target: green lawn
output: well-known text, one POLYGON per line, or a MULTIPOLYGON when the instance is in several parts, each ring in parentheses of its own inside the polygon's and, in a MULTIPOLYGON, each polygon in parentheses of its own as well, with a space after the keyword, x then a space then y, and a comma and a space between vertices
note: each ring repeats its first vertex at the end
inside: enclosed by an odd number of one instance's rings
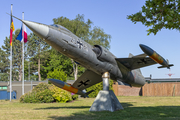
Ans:
POLYGON ((86 120, 104 120, 121 119, 125 120, 144 119, 148 120, 149 119, 156 120, 158 119, 169 120, 173 119, 174 120, 180 119, 180 97, 128 97, 122 96, 124 97, 118 97, 119 100, 124 108, 124 110, 123 110, 112 112, 105 111, 101 112, 89 112, 89 109, 92 104, 94 100, 93 98, 82 98, 76 101, 68 103, 51 103, 31 104, 19 103, 19 102, 15 100, 11 102, 2 100, 0 102, 0 120, 24 119, 40 119, 69 120, 77 120, 81 119, 86 120))

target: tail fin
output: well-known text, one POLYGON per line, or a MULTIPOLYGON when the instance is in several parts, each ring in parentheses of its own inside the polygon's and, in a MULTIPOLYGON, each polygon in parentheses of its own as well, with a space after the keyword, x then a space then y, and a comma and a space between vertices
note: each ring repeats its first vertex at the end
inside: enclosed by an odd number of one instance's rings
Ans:
POLYGON ((132 58, 134 55, 131 53, 129 53, 129 57, 127 58, 132 58))

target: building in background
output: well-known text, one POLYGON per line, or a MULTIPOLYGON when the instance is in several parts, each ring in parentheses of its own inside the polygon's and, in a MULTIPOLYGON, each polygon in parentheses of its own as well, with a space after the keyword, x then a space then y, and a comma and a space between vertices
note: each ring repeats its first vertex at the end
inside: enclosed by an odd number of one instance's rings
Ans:
MULTIPOLYGON (((13 81, 12 84, 12 93, 11 95, 12 99, 19 99, 21 97, 22 93, 22 81, 13 81)), ((9 99, 10 97, 10 87, 9 82, 0 81, 0 100, 5 99, 9 99)), ((46 81, 25 81, 24 84, 24 89, 25 93, 29 92, 30 91, 36 86, 40 83, 48 83, 47 79, 46 81)))

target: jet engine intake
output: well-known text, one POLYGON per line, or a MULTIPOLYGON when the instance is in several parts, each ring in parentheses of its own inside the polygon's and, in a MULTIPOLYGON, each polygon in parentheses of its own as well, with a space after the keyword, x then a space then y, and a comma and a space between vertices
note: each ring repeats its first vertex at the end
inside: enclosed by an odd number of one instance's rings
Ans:
POLYGON ((97 59, 103 62, 109 62, 113 64, 115 64, 116 63, 115 58, 116 57, 105 48, 99 45, 94 45, 94 48, 92 49, 95 53, 97 55, 97 59))

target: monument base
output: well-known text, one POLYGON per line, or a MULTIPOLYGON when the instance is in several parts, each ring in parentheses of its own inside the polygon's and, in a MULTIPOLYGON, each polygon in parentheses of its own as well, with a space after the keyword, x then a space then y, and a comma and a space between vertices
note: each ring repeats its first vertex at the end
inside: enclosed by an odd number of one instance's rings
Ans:
POLYGON ((105 90, 100 90, 98 94, 89 111, 112 111, 110 112, 116 111, 122 109, 123 109, 123 108, 119 101, 112 90, 107 91, 105 90))

